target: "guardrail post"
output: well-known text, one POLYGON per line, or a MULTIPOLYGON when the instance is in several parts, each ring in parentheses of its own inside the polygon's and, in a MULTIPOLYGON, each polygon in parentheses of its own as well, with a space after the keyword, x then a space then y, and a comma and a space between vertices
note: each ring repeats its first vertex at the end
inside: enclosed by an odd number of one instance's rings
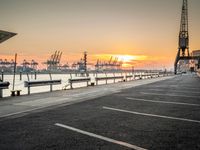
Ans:
MULTIPOLYGON (((50 92, 52 92, 53 88, 52 87, 52 83, 50 83, 50 92)), ((51 82, 52 81, 52 77, 50 72, 49 74, 51 82)))
POLYGON ((35 70, 34 74, 35 76, 35 81, 37 78, 37 72, 35 70))
POLYGON ((70 89, 73 89, 72 82, 70 79, 70 89))
POLYGON ((54 91, 53 90, 53 86, 54 85, 50 84, 50 92, 54 91))
POLYGON ((96 77, 96 85, 98 85, 98 79, 96 77))
POLYGON ((22 72, 20 70, 20 82, 22 79, 22 72))
MULTIPOLYGON (((123 76, 123 72, 121 72, 121 76, 123 76)), ((121 78, 121 82, 122 81, 125 79, 121 78)))
POLYGON ((30 95, 30 86, 28 86, 28 95, 30 95))
POLYGON ((98 74, 96 72, 96 79, 95 77, 96 83, 96 85, 98 85, 98 81, 97 77, 98 79, 98 74))
POLYGON ((2 70, 1 75, 1 80, 3 83, 4 79, 4 72, 2 70))
POLYGON ((0 89, 0 98, 4 97, 3 96, 3 89, 0 89))
POLYGON ((140 73, 139 79, 142 79, 142 73, 140 73))
POLYGON ((105 71, 106 81, 106 85, 107 83, 107 73, 105 71))
POLYGON ((30 81, 29 74, 27 72, 27 77, 28 81, 30 81))

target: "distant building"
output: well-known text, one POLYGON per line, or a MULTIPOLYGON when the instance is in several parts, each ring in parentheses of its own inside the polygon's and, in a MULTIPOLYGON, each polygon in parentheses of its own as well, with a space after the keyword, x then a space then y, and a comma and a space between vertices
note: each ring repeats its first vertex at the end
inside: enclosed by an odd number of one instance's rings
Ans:
POLYGON ((191 54, 193 56, 200 56, 200 50, 193 50, 191 54))
MULTIPOLYGON (((197 71, 200 65, 200 61, 196 59, 195 60, 191 60, 190 63, 191 63, 191 67, 189 67, 193 69, 191 70, 197 71)), ((199 56, 200 58, 200 50, 194 50, 191 52, 191 56, 199 56)))

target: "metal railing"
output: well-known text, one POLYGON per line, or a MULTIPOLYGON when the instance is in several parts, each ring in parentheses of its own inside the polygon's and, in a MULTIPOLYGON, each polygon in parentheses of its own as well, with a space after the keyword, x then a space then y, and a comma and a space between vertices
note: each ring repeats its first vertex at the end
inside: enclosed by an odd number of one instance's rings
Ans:
POLYGON ((0 82, 0 98, 4 97, 3 96, 3 89, 8 89, 10 84, 9 82, 0 82))
POLYGON ((61 80, 45 80, 41 81, 24 81, 24 86, 28 88, 28 96, 30 93, 30 87, 44 86, 48 86, 49 84, 50 88, 50 92, 54 91, 53 90, 53 85, 56 85, 61 84, 61 80))
POLYGON ((91 83, 91 78, 89 77, 85 77, 87 78, 76 78, 72 79, 72 78, 68 80, 68 81, 70 85, 70 89, 73 89, 73 83, 75 83, 86 82, 88 87, 89 83, 90 81, 91 83))

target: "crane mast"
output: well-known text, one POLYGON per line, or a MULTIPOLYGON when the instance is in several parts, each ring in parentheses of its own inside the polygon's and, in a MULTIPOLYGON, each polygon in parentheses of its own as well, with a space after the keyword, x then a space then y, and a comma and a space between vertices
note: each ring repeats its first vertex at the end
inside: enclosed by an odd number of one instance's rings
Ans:
POLYGON ((189 50, 189 41, 188 24, 188 2, 187 0, 183 0, 182 10, 180 26, 179 36, 178 51, 174 65, 174 71, 176 75, 177 73, 177 65, 180 59, 181 60, 186 60, 190 57, 189 50))
POLYGON ((181 50, 182 54, 182 56, 185 56, 185 52, 187 49, 187 54, 189 57, 189 41, 188 26, 188 5, 187 0, 183 0, 182 12, 181 17, 180 29, 179 36, 179 49, 181 50))

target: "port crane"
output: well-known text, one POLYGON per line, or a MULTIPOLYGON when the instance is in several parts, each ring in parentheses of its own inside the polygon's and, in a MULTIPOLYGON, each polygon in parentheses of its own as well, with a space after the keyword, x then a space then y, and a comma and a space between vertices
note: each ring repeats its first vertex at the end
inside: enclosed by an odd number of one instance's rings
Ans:
POLYGON ((194 59, 198 60, 199 63, 200 61, 200 57, 198 56, 190 56, 189 45, 189 36, 188 27, 189 29, 188 22, 188 0, 183 0, 182 8, 181 19, 180 26, 179 37, 178 46, 178 50, 175 61, 174 66, 174 73, 177 74, 178 66, 179 61, 182 60, 194 60, 194 59))

